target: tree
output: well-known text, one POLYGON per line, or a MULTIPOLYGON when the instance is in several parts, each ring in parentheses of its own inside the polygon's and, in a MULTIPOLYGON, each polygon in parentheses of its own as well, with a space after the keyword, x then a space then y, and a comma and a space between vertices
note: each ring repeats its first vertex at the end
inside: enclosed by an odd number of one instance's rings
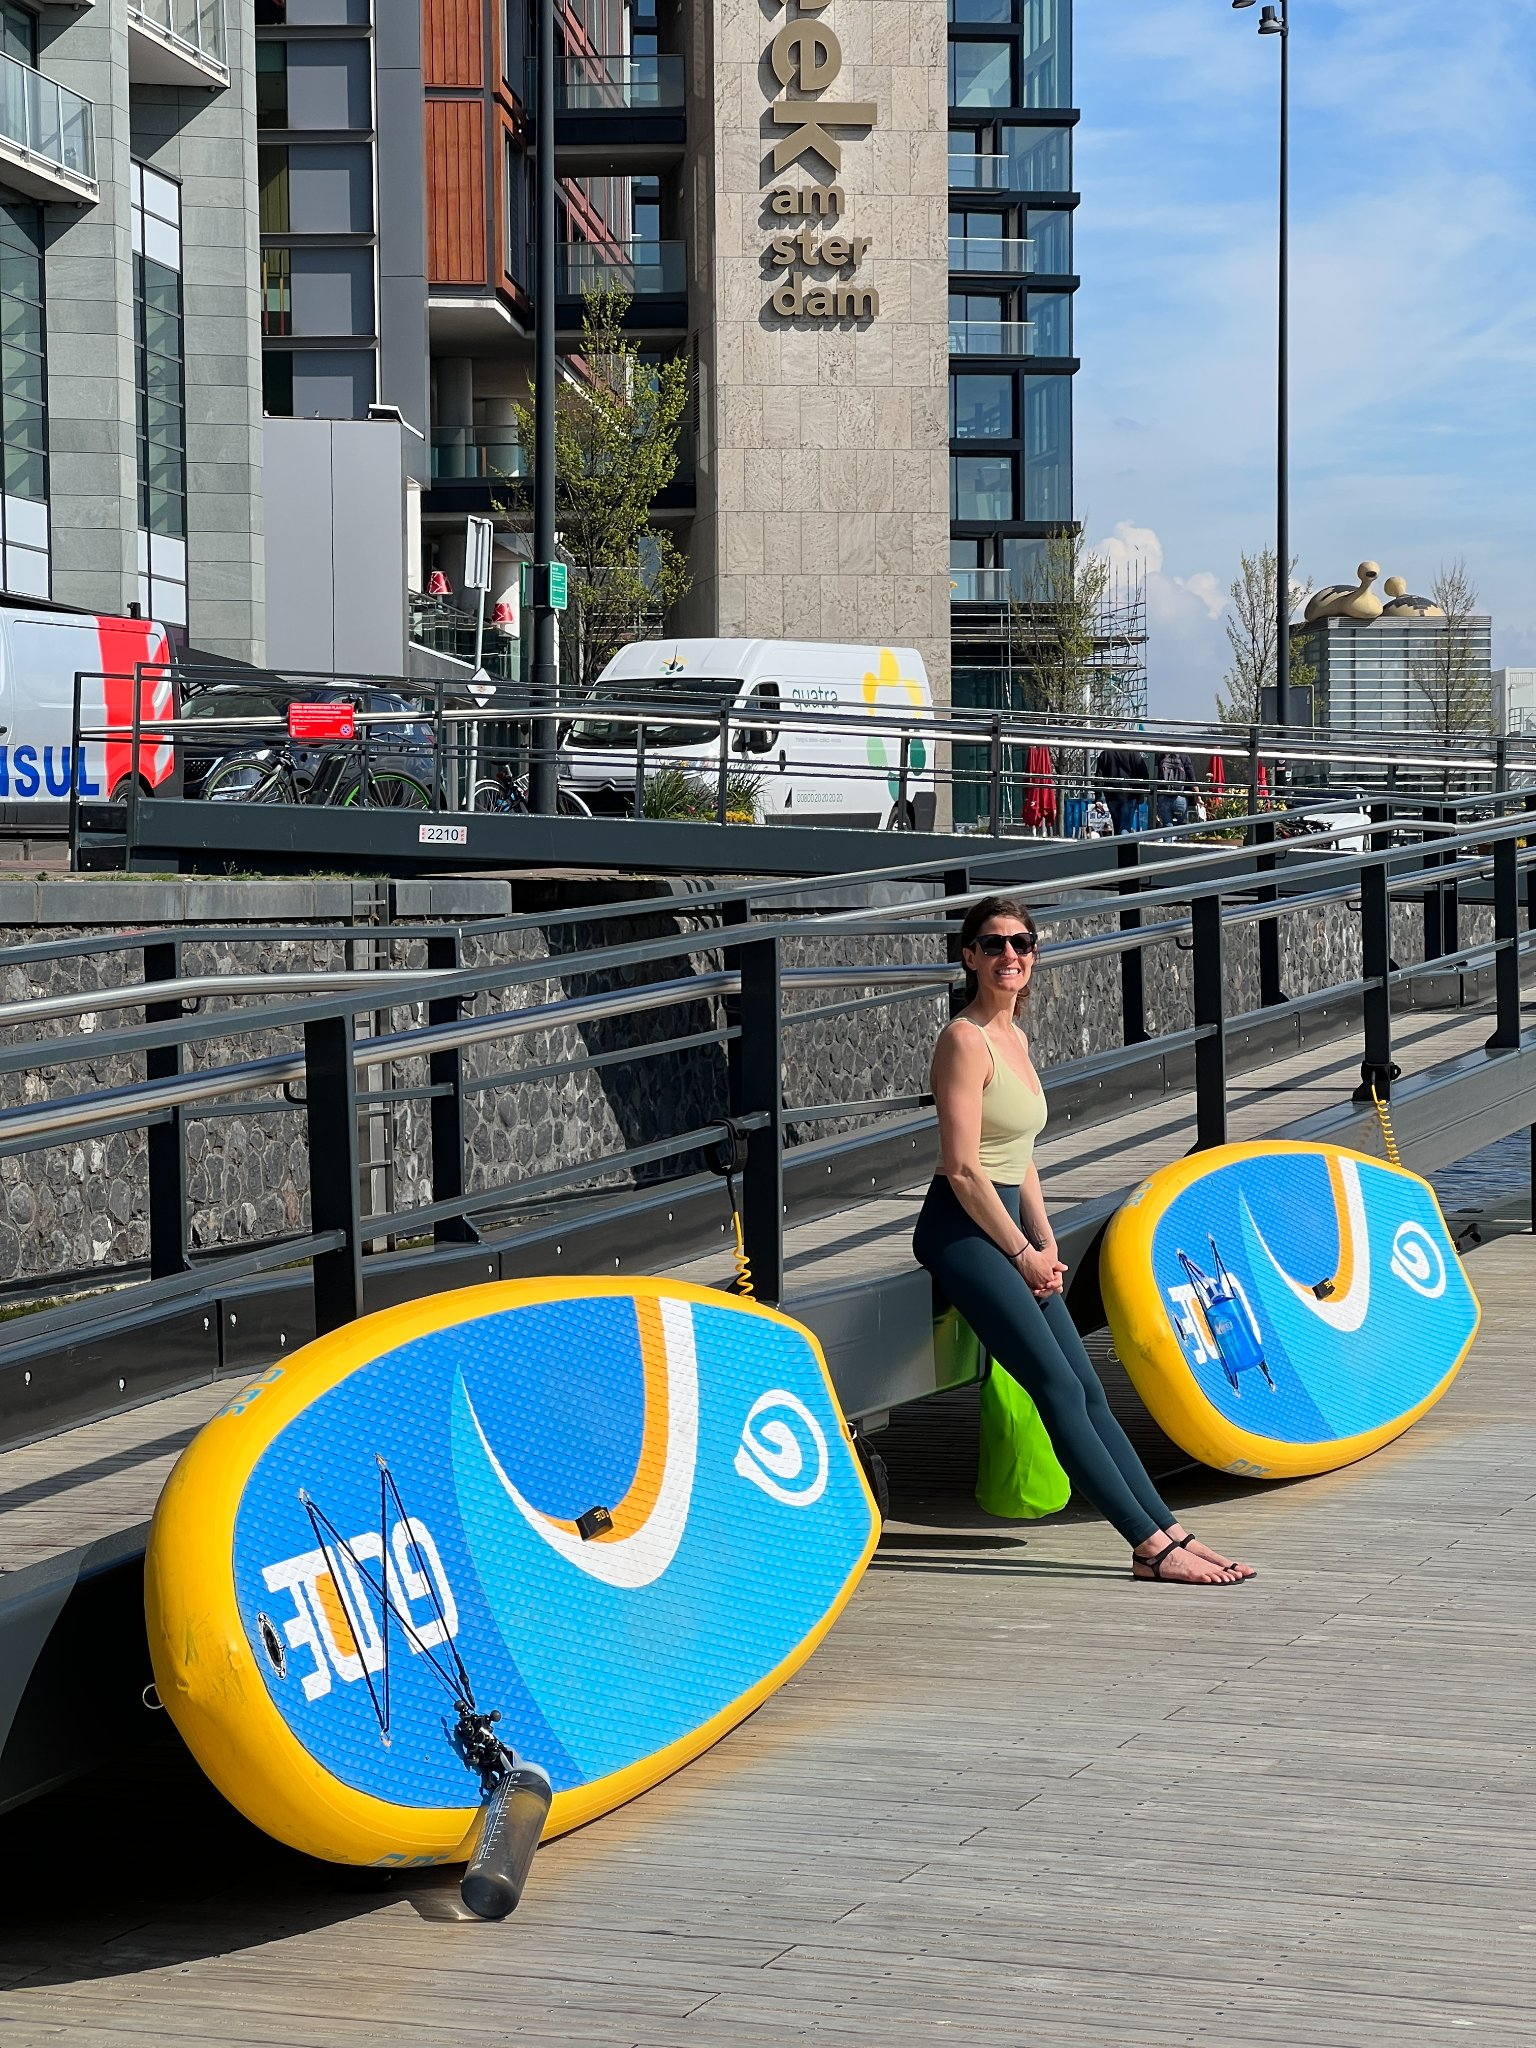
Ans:
MULTIPOLYGON (((621 288, 610 286, 585 293, 577 370, 562 381, 556 396, 556 518, 562 551, 571 569, 567 633, 575 640, 574 676, 580 695, 589 695, 599 673, 618 646, 643 635, 686 595, 691 584, 685 556, 670 535, 651 521, 654 502, 676 473, 680 433, 690 397, 688 367, 681 357, 658 364, 644 361, 623 326, 631 298, 621 288)), ((534 446, 533 408, 518 406, 514 412, 523 448, 534 446)), ((524 531, 529 523, 526 494, 520 505, 501 508, 524 531)))
MULTIPOLYGON (((1224 625, 1233 660, 1217 693, 1217 713, 1223 725, 1247 725, 1259 722, 1263 688, 1277 684, 1278 604, 1277 557, 1273 548, 1265 547, 1256 555, 1240 554, 1240 572, 1229 587, 1230 609, 1224 625)), ((1316 683, 1316 668, 1299 656, 1293 645, 1289 675, 1293 687, 1310 687, 1316 683)), ((1290 563, 1290 608, 1292 613, 1304 605, 1312 590, 1311 582, 1300 579, 1295 557, 1290 563)))
POLYGON ((1092 715, 1101 708, 1092 701, 1095 650, 1111 576, 1110 563, 1088 547, 1081 527, 1051 536, 1041 544, 1027 571, 1021 595, 1011 601, 1013 635, 1023 666, 1032 677, 1038 711, 1053 716, 1092 715))
POLYGON ((1423 643, 1410 662, 1410 678, 1425 707, 1429 729, 1446 737, 1491 730, 1493 719, 1492 682, 1469 625, 1479 599, 1463 558, 1442 566, 1431 586, 1431 600, 1444 614, 1444 620, 1430 620, 1414 632, 1415 643, 1423 643))

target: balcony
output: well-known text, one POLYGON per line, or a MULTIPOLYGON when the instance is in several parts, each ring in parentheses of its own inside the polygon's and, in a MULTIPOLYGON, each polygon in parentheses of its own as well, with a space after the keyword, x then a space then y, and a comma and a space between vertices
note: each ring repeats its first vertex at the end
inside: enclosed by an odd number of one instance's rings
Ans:
POLYGON ((1011 158, 999 153, 958 152, 951 150, 949 157, 948 185, 954 190, 999 191, 1011 189, 1011 158))
POLYGON ((229 85, 222 0, 129 0, 127 15, 130 82, 135 85, 148 83, 221 89, 229 85))
POLYGON ((679 54, 651 55, 567 55, 558 61, 556 80, 556 156, 562 175, 647 175, 681 162, 686 138, 684 64, 679 54))
POLYGON ((1033 353, 1034 322, 984 319, 951 319, 949 323, 949 351, 951 356, 1026 357, 1033 353))
POLYGON ((1011 572, 1004 568, 964 568, 950 570, 951 604, 984 604, 996 606, 1006 605, 1011 599, 1011 572))
POLYGON ((0 56, 0 181, 39 199, 94 204, 100 196, 95 173, 94 111, 92 103, 9 56, 0 56))
POLYGON ((1033 270, 1033 242, 1027 239, 977 233, 949 236, 949 268, 952 273, 979 273, 1023 276, 1033 270))
POLYGON ((685 253, 683 241, 618 240, 601 244, 565 243, 558 250, 557 296, 578 297, 591 291, 618 286, 635 298, 673 296, 686 292, 685 253))
POLYGON ((508 437, 503 429, 435 429, 431 443, 431 474, 433 484, 505 479, 518 480, 531 474, 531 462, 519 441, 508 437))

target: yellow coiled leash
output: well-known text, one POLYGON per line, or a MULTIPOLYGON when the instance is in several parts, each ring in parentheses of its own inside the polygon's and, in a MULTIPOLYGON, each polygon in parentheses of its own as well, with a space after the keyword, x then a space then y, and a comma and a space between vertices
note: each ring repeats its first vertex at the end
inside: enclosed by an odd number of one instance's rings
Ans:
POLYGON ((1395 1166, 1401 1166, 1403 1162, 1396 1142, 1390 1113, 1386 1100, 1379 1095, 1374 1079, 1371 1084, 1371 1099, 1379 1121, 1383 1141, 1388 1161, 1395 1166))
POLYGON ((718 1123, 724 1134, 723 1141, 706 1155, 710 1169, 724 1180, 730 1206, 734 1233, 733 1261, 736 1273, 731 1287, 739 1297, 755 1298, 750 1260, 745 1247, 743 1227, 736 1189, 736 1175, 746 1167, 747 1134, 733 1118, 723 1118, 718 1123))

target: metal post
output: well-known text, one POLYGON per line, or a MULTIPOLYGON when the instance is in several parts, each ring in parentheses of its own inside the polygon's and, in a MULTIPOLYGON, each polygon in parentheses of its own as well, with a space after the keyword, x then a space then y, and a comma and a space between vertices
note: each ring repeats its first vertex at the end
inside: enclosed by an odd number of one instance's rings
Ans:
POLYGON ((1485 1044, 1489 1050, 1517 1050, 1521 1042, 1520 939, 1518 845, 1514 838, 1504 838, 1495 843, 1493 857, 1493 890, 1495 962, 1496 1028, 1485 1044))
POLYGON ((1280 78, 1278 200, 1277 449, 1277 722, 1283 732, 1288 723, 1288 701, 1291 669, 1290 648, 1288 429, 1289 278, 1288 273, 1289 159, 1289 33, 1287 0, 1279 0, 1280 78))
POLYGON ((340 1247, 314 1255, 312 1271, 317 1333, 323 1335, 358 1318, 363 1312, 357 1111, 353 1020, 351 1015, 310 1021, 305 1026, 305 1094, 311 1189, 311 1228, 315 1233, 341 1230, 344 1241, 340 1247))
MULTIPOLYGON (((1428 849, 1422 862, 1425 881, 1423 904, 1424 924, 1424 958, 1426 962, 1442 957, 1446 949, 1443 886, 1436 878, 1435 872, 1441 864, 1438 835, 1430 833, 1425 842, 1428 849)), ((1442 806, 1425 804, 1424 811, 1426 822, 1443 823, 1445 814, 1442 806)))
MULTIPOLYGON (((133 673, 133 689, 130 760, 126 809, 125 872, 135 872, 137 841, 137 819, 140 787, 139 772, 142 715, 140 665, 135 662, 133 673)), ((110 788, 103 791, 110 798, 110 788)))
MULTIPOLYGON (((1119 952, 1122 1004, 1123 1044, 1143 1043, 1148 1037, 1145 1018, 1144 953, 1140 947, 1128 947, 1119 952)), ((1140 842, 1132 836, 1116 841, 1117 867, 1128 876, 1120 885, 1121 896, 1132 895, 1139 889, 1140 842)), ((1127 907, 1120 910, 1119 923, 1122 933, 1137 930, 1143 922, 1140 909, 1127 907)))
MULTIPOLYGON (((1278 918, 1271 918, 1261 921, 1257 928, 1260 1004, 1265 1007, 1279 1005, 1286 1000, 1280 982, 1280 935, 1278 918)), ((1272 817, 1258 822, 1254 830, 1255 843, 1262 849, 1257 855, 1255 865, 1259 872, 1273 873, 1278 861, 1274 849, 1276 830, 1272 817)), ((1255 892, 1257 901, 1264 903, 1276 903, 1280 897, 1278 887, 1271 883, 1262 886, 1255 892)))
POLYGON ((644 817, 645 759, 646 729, 643 719, 636 725, 636 747, 633 792, 633 817, 638 818, 644 817))
POLYGON ((1388 1099, 1395 1072, 1392 1058, 1390 905, 1387 862, 1384 857, 1362 867, 1360 902, 1362 941, 1362 976, 1366 984, 1363 996, 1363 1051, 1360 1086, 1354 1093, 1354 1100, 1370 1101, 1373 1087, 1383 1100, 1388 1099))
POLYGON ((783 1295, 782 1046, 780 966, 778 940, 760 940, 735 949, 742 979, 736 1115, 767 1114, 768 1124, 748 1133, 746 1164, 743 1173, 743 1228, 756 1298, 777 1306, 783 1295))
POLYGON ((557 809, 556 760, 558 681, 555 614, 549 602, 548 569, 555 556, 556 496, 555 470, 557 379, 555 334, 556 250, 555 102, 555 0, 538 0, 536 67, 536 244, 534 294, 535 329, 534 570, 532 578, 533 656, 530 672, 533 733, 528 802, 532 812, 553 815, 557 809))
MULTIPOLYGON (((148 1126, 146 1140, 149 1193, 150 1278, 157 1279, 189 1271, 188 1220, 183 1111, 173 1107, 165 1121, 148 1126)), ((172 939, 144 946, 144 982, 171 981, 181 974, 181 945, 172 939)), ((179 1041, 151 1047, 146 1052, 146 1080, 170 1080, 182 1072, 182 1053, 179 1041)), ((146 1003, 145 1016, 148 1023, 180 1021, 182 1010, 181 1002, 146 1003)))
POLYGON ((1000 837, 1002 832, 1002 723, 999 715, 993 714, 991 721, 989 751, 989 830, 992 837, 1000 837))
MULTIPOLYGON (((1259 769, 1260 761, 1258 725, 1251 725, 1249 729, 1249 788, 1248 809, 1251 817, 1257 815, 1259 808, 1259 769)), ((1253 844, 1253 828, 1250 823, 1247 834, 1248 843, 1253 844)))
POLYGON ((719 715, 718 770, 716 805, 716 820, 723 826, 727 821, 727 787, 729 772, 730 704, 722 704, 719 715))
MULTIPOLYGON (((963 868, 945 870, 943 877, 943 889, 946 897, 959 897, 970 893, 970 880, 968 868, 963 868)), ((946 938, 946 959, 953 967, 962 963, 958 923, 950 921, 946 938)), ((951 1019, 966 1006, 966 998, 962 990, 951 984, 949 991, 949 1008, 951 1019)))
MULTIPOLYGON (((430 1112, 432 1191, 434 1201, 454 1200, 465 1193, 462 1079, 462 1049, 455 1047, 433 1051, 429 1056, 430 1112)), ((427 945, 428 968, 454 970, 461 964, 458 931, 429 934, 427 945)), ((434 1224, 434 1243, 439 1246, 480 1242, 479 1234, 465 1217, 440 1217, 434 1224)), ((456 995, 433 999, 428 1006, 428 1024, 457 1023, 463 1014, 463 997, 456 995)))
POLYGON ((1222 906, 1220 895, 1208 895, 1191 901, 1193 956, 1193 1007, 1195 1028, 1213 1027, 1209 1034, 1200 1038, 1195 1046, 1196 1150, 1226 1143, 1226 1059, 1222 906))

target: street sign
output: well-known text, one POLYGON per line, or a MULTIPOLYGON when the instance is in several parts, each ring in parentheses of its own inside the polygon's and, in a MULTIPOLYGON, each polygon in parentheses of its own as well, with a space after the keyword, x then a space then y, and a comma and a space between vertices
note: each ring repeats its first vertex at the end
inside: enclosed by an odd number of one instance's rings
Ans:
POLYGON ((496 684, 482 666, 468 682, 467 687, 477 706, 483 708, 496 694, 496 684))
POLYGON ((489 588, 491 578, 493 525, 491 519, 472 516, 467 519, 464 587, 484 591, 489 588))
POLYGON ((288 735, 295 740, 353 740, 355 736, 355 714, 352 705, 327 702, 312 702, 294 701, 287 706, 288 735))
POLYGON ((553 563, 548 566, 548 602, 551 610, 564 611, 568 604, 568 570, 566 564, 553 563))

